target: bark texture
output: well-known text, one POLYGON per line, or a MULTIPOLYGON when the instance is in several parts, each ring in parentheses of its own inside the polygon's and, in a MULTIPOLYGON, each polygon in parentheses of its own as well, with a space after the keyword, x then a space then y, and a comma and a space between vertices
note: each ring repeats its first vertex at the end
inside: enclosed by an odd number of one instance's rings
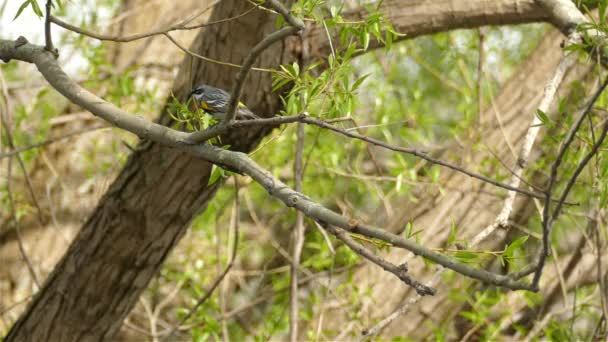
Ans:
MULTIPOLYGON (((548 21, 548 16, 545 11, 532 0, 438 0, 434 1, 422 0, 388 0, 383 2, 378 10, 386 15, 386 19, 392 23, 396 31, 404 35, 401 39, 411 39, 423 35, 459 29, 472 28, 488 25, 507 25, 548 21)), ((323 58, 329 54, 330 47, 324 27, 314 27, 310 30, 309 37, 311 54, 323 58)), ((369 13, 355 4, 344 15, 350 20, 357 20, 364 19, 369 13)), ((371 42, 370 47, 378 46, 378 42, 371 42)), ((339 37, 334 37, 334 43, 339 42, 339 37)))

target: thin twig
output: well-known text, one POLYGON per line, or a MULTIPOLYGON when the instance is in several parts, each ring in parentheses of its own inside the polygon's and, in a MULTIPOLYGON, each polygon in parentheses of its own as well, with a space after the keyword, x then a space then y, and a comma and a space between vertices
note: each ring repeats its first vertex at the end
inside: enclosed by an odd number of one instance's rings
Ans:
MULTIPOLYGON (((17 237, 18 247, 21 255, 36 286, 38 290, 41 288, 41 284, 36 274, 33 264, 27 255, 23 240, 21 233, 19 220, 17 216, 15 201, 14 202, 12 187, 12 158, 8 160, 7 167, 7 181, 6 186, 8 203, 11 209, 11 215, 17 237)), ((1 123, 5 130, 9 147, 14 148, 12 137, 11 129, 8 116, 8 97, 5 97, 2 113, 0 115, 1 123)), ((22 162, 20 164, 23 168, 24 173, 25 171, 22 160, 17 156, 18 160, 22 162)), ((26 180, 29 176, 25 173, 26 180)), ((6 91, 3 86, 4 93, 6 91)))
POLYGON ((477 109, 478 121, 480 128, 482 123, 482 111, 483 99, 482 92, 484 68, 485 56, 484 50, 485 32, 485 28, 481 27, 477 29, 479 41, 478 52, 477 78, 477 109))
MULTIPOLYGON (((379 176, 383 176, 383 172, 381 167, 378 161, 372 148, 369 144, 366 144, 366 149, 369 156, 372 161, 373 165, 374 165, 379 176)), ((364 126, 359 126, 354 118, 350 117, 350 121, 352 122, 354 126, 353 128, 345 129, 346 131, 354 129, 358 132, 357 133, 363 136, 364 134, 363 130, 364 126)))
POLYGON ((331 125, 319 119, 308 117, 302 120, 302 122, 327 129, 351 138, 357 139, 392 151, 406 153, 425 160, 434 164, 440 165, 479 180, 504 189, 523 194, 536 198, 544 198, 544 194, 539 194, 528 190, 519 188, 515 186, 499 182, 475 172, 467 170, 463 168, 445 161, 430 156, 425 152, 417 149, 400 147, 388 144, 376 139, 349 132, 343 129, 331 125))
MULTIPOLYGON (((6 134, 6 138, 8 145, 11 149, 15 149, 14 141, 8 115, 8 111, 10 107, 10 99, 7 90, 4 76, 0 71, 0 83, 2 87, 2 95, 5 105, 5 116, 1 116, 0 119, 2 124, 5 128, 6 134)), ((37 210, 37 217, 40 224, 44 226, 45 221, 42 209, 37 198, 32 182, 24 162, 20 155, 17 155, 16 158, 25 180, 27 188, 33 203, 37 210)))
MULTIPOLYGON (((509 217, 512 211, 516 192, 510 191, 508 196, 505 200, 501 211, 494 221, 474 237, 470 243, 470 248, 474 247, 484 240, 500 227, 507 227, 509 217)), ((538 126, 533 124, 539 119, 535 115, 532 123, 527 132, 525 141, 519 153, 520 158, 516 168, 513 172, 510 186, 519 186, 520 181, 524 166, 529 156, 533 144, 539 129, 538 126)), ((361 341, 376 335, 383 329, 409 310, 410 306, 418 302, 423 297, 418 295, 405 301, 406 302, 390 315, 362 333, 361 341)), ((545 92, 540 106, 541 110, 546 111, 553 98, 558 86, 561 82, 567 68, 572 61, 567 61, 564 57, 556 69, 554 75, 545 88, 545 92)), ((510 276, 514 280, 522 278, 536 270, 536 264, 532 267, 523 269, 519 272, 510 276)), ((443 267, 438 270, 433 278, 427 285, 432 287, 436 280, 447 270, 443 267)))
MULTIPOLYGON (((236 68, 240 68, 243 66, 237 64, 216 60, 193 52, 185 47, 175 39, 168 33, 162 33, 167 38, 180 49, 190 56, 215 64, 236 68)), ((266 68, 252 67, 251 70, 263 72, 268 72, 273 73, 277 71, 275 70, 266 68)))
POLYGON ((13 156, 26 151, 37 148, 45 146, 64 140, 68 139, 72 137, 86 133, 92 132, 98 130, 111 128, 110 126, 104 125, 98 125, 100 126, 95 126, 72 131, 63 135, 58 137, 54 137, 41 142, 36 143, 26 146, 17 148, 13 150, 6 152, 0 153, 0 159, 2 159, 13 156))
MULTIPOLYGON (((170 28, 155 30, 150 32, 132 35, 123 37, 110 35, 99 34, 65 22, 58 18, 51 15, 49 21, 63 28, 85 36, 103 41, 124 42, 128 42, 160 35, 164 35, 175 45, 180 49, 191 56, 211 63, 238 68, 243 67, 236 64, 220 61, 194 53, 185 47, 172 37, 169 33, 178 30, 190 30, 221 23, 237 19, 247 14, 257 7, 254 7, 236 16, 202 24, 187 26, 188 23, 208 10, 219 1, 217 0, 198 14, 195 15, 169 27, 170 28)), ((251 70, 266 72, 274 72, 275 70, 262 68, 252 67, 251 70)))
POLYGON ((183 20, 164 29, 153 30, 148 32, 124 36, 110 35, 96 33, 68 23, 54 16, 50 15, 50 22, 70 31, 92 38, 103 41, 109 41, 123 43, 130 42, 146 38, 165 34, 173 31, 192 30, 227 22, 240 18, 248 14, 261 5, 254 6, 242 13, 235 16, 214 21, 188 26, 187 24, 206 12, 221 1, 219 0, 215 0, 209 5, 197 13, 183 20))
POLYGON ((51 12, 53 4, 52 5, 52 0, 47 0, 46 4, 45 29, 45 47, 47 51, 54 53, 56 53, 56 49, 55 49, 52 41, 51 28, 51 12))
MULTIPOLYGON (((550 244, 549 240, 551 232, 552 224, 561 210, 561 201, 558 202, 554 216, 551 216, 551 200, 554 185, 557 179, 557 172, 569 147, 573 141, 582 124, 593 108, 594 105, 608 85, 608 76, 594 94, 587 105, 585 109, 577 119, 569 131, 564 141, 561 145, 555 160, 551 168, 549 180, 545 194, 544 205, 542 217, 543 221, 542 228, 543 235, 542 242, 542 250, 538 260, 538 266, 533 279, 533 284, 538 285, 544 266, 545 260, 550 254, 550 244)), ((567 196, 568 186, 564 192, 567 196)), ((571 179, 577 179, 574 175, 571 179)))
MULTIPOLYGON (((294 240, 292 255, 292 260, 290 270, 291 274, 290 285, 290 303, 289 326, 289 334, 291 342, 296 342, 298 338, 298 313, 299 309, 298 300, 298 270, 305 238, 304 214, 299 210, 296 214, 296 219, 295 228, 293 234, 294 240)), ((297 138, 294 170, 295 178, 295 190, 302 193, 302 182, 304 174, 303 163, 304 140, 305 136, 304 130, 305 126, 302 122, 297 124, 297 138)))
POLYGON ((303 22, 288 11, 283 4, 276 0, 267 0, 263 5, 271 8, 279 12, 290 25, 289 27, 285 27, 268 35, 260 42, 253 47, 245 59, 242 66, 236 76, 230 93, 231 95, 226 114, 222 123, 232 122, 235 118, 245 80, 253 64, 260 54, 270 46, 276 42, 281 41, 287 37, 296 33, 304 29, 305 27, 303 22))
POLYGON ((233 121, 229 123, 220 123, 205 130, 191 133, 188 139, 189 142, 193 144, 199 144, 213 138, 237 128, 256 126, 276 126, 287 123, 300 122, 308 116, 305 112, 300 114, 291 116, 277 116, 270 118, 266 118, 250 120, 243 120, 233 121))
POLYGON ((430 157, 427 152, 411 148, 406 148, 388 144, 379 140, 358 134, 350 132, 344 129, 331 125, 326 121, 308 116, 305 112, 297 115, 248 120, 233 121, 229 123, 221 123, 202 131, 191 133, 187 140, 190 143, 195 144, 203 142, 227 132, 232 128, 254 126, 269 126, 295 122, 300 122, 324 128, 351 138, 357 139, 393 151, 413 155, 432 163, 437 164, 498 187, 535 198, 544 199, 544 194, 538 193, 503 183, 464 168, 436 158, 430 157))
MULTIPOLYGON (((534 143, 542 125, 542 122, 536 113, 533 113, 533 120, 527 132, 516 162, 510 184, 516 187, 520 185, 520 179, 527 164, 534 143)), ((576 60, 577 54, 571 53, 561 59, 553 75, 545 86, 542 98, 538 107, 538 111, 545 113, 549 111, 550 106, 560 85, 562 82, 566 72, 576 60)), ((510 192, 507 199, 504 204, 503 209, 497 218, 500 226, 506 227, 508 224, 509 217, 513 210, 516 193, 510 192)))
POLYGON ((539 254, 538 265, 532 284, 537 286, 545 264, 546 259, 548 255, 544 246, 549 246, 549 236, 551 229, 551 223, 556 220, 560 213, 564 202, 566 199, 570 191, 576 182, 577 178, 589 162, 599 150, 608 133, 608 120, 605 120, 602 131, 596 143, 593 145, 591 150, 578 165, 568 182, 552 214, 548 219, 546 229, 543 223, 543 248, 539 254))
POLYGON ((287 37, 293 35, 301 29, 294 27, 285 27, 266 36, 262 41, 252 48, 249 54, 245 59, 235 78, 232 89, 227 111, 223 123, 227 123, 233 121, 236 115, 237 108, 238 108, 244 85, 244 82, 255 61, 260 54, 269 47, 276 42, 281 41, 287 37))
POLYGON ((385 260, 381 257, 373 253, 357 242, 343 229, 326 225, 324 228, 341 240, 351 249, 361 256, 384 269, 384 270, 393 274, 406 284, 414 288, 417 294, 421 296, 431 295, 435 295, 436 291, 434 288, 425 285, 412 278, 408 273, 408 269, 406 264, 395 265, 385 260))

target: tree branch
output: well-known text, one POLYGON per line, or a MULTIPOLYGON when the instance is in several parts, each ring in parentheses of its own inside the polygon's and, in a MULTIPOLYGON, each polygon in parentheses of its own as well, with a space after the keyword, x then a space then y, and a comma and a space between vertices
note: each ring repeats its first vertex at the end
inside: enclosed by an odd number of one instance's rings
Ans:
MULTIPOLYGON (((293 235, 292 260, 290 267, 290 300, 289 329, 290 342, 297 342, 298 338, 298 314, 299 310, 298 291, 298 269, 300 265, 301 256, 305 240, 305 233, 306 227, 304 224, 304 217, 302 212, 298 211, 296 215, 296 220, 293 235)), ((302 182, 304 175, 303 155, 304 149, 305 131, 305 127, 303 123, 298 123, 296 135, 297 139, 296 144, 296 150, 294 166, 294 173, 295 179, 294 186, 296 191, 302 192, 302 182)))
POLYGON ((108 35, 96 33, 68 23, 54 16, 50 15, 47 17, 49 21, 63 28, 97 40, 118 42, 122 43, 135 41, 141 39, 165 34, 172 31, 185 30, 191 30, 213 25, 237 19, 249 13, 257 7, 257 5, 240 14, 232 17, 196 25, 188 26, 186 25, 215 6, 220 0, 216 0, 203 9, 187 18, 164 29, 153 30, 148 32, 123 36, 108 35))
POLYGON ((436 289, 425 285, 417 281, 408 275, 408 269, 407 264, 394 265, 381 257, 375 254, 356 241, 343 229, 325 225, 323 228, 331 233, 346 244, 351 249, 361 256, 369 260, 386 271, 393 274, 406 284, 414 288, 417 294, 421 296, 430 295, 435 295, 436 289))
POLYGON ((65 134, 61 136, 50 138, 46 140, 27 146, 16 148, 10 151, 0 153, 0 159, 2 159, 16 155, 25 151, 49 145, 54 143, 60 141, 82 134, 91 132, 103 129, 110 127, 106 125, 102 125, 98 126, 89 127, 72 131, 65 134))
POLYGON ((471 177, 501 188, 535 198, 544 199, 544 194, 531 191, 509 184, 503 183, 451 163, 429 156, 427 152, 411 148, 406 148, 388 144, 382 141, 362 135, 331 125, 329 121, 325 121, 320 119, 311 117, 304 113, 298 115, 249 120, 234 121, 229 123, 221 123, 205 130, 191 133, 189 140, 192 143, 200 143, 230 131, 231 128, 252 126, 277 125, 286 123, 299 122, 304 123, 326 129, 342 135, 393 151, 412 155, 434 164, 440 165, 471 177))
POLYGON ((46 4, 45 29, 45 48, 50 52, 57 54, 57 50, 55 49, 52 41, 51 28, 51 20, 52 0, 47 0, 46 4))
POLYGON ((142 117, 129 114, 82 88, 68 77, 55 60, 43 47, 27 43, 25 38, 20 37, 17 42, 0 40, 0 59, 5 60, 15 59, 36 64, 39 71, 56 90, 74 103, 81 106, 95 115, 108 121, 119 127, 139 136, 170 147, 174 147, 218 165, 224 165, 249 176, 265 188, 269 194, 281 200, 286 206, 295 208, 316 221, 342 228, 348 231, 384 241, 394 246, 404 249, 466 276, 494 285, 516 290, 521 289, 532 290, 531 286, 524 282, 516 281, 509 277, 492 273, 482 269, 478 269, 431 250, 412 241, 373 226, 362 223, 354 219, 349 219, 322 206, 301 193, 295 191, 261 167, 244 153, 226 150, 209 144, 193 145, 189 142, 190 135, 146 120, 142 117))
POLYGON ((231 95, 226 114, 222 122, 228 123, 234 120, 242 92, 244 82, 253 64, 260 54, 270 46, 276 42, 281 41, 285 38, 298 32, 305 28, 304 23, 299 19, 294 16, 277 0, 267 0, 263 5, 273 9, 280 13, 290 25, 268 35, 262 41, 252 48, 252 49, 245 59, 242 66, 236 76, 230 93, 231 95))
MULTIPOLYGON (((549 15, 532 0, 435 0, 431 1, 425 0, 385 0, 379 8, 379 12, 384 14, 386 19, 394 25, 395 30, 404 35, 398 39, 411 39, 424 35, 464 28, 475 28, 488 25, 508 25, 549 21, 549 15)), ((318 56, 327 56, 330 52, 330 42, 322 26, 314 26, 308 34, 311 54, 318 56)), ((362 6, 342 14, 346 20, 358 20, 365 19, 368 13, 362 6)), ((381 46, 376 39, 370 42, 370 48, 376 48, 381 46)))

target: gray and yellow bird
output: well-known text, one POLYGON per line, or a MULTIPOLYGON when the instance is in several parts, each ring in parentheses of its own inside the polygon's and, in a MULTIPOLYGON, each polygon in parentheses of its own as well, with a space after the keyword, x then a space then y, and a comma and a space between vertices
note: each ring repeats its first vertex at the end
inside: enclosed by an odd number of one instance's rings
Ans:
MULTIPOLYGON (((194 99, 195 105, 204 110, 214 118, 219 121, 222 121, 226 115, 230 100, 230 94, 224 90, 211 86, 203 84, 195 87, 193 89, 190 96, 194 99)), ((235 119, 240 120, 246 120, 257 119, 261 118, 256 115, 243 104, 239 103, 236 114, 235 119)))

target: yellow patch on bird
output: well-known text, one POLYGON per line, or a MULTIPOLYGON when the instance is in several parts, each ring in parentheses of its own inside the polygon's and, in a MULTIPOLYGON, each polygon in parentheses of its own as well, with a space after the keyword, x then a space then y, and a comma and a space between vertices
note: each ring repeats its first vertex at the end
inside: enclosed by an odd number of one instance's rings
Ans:
POLYGON ((200 101, 200 105, 202 109, 207 110, 210 108, 205 101, 200 101))
POLYGON ((246 107, 245 104, 244 104, 241 102, 239 102, 239 107, 246 107))

